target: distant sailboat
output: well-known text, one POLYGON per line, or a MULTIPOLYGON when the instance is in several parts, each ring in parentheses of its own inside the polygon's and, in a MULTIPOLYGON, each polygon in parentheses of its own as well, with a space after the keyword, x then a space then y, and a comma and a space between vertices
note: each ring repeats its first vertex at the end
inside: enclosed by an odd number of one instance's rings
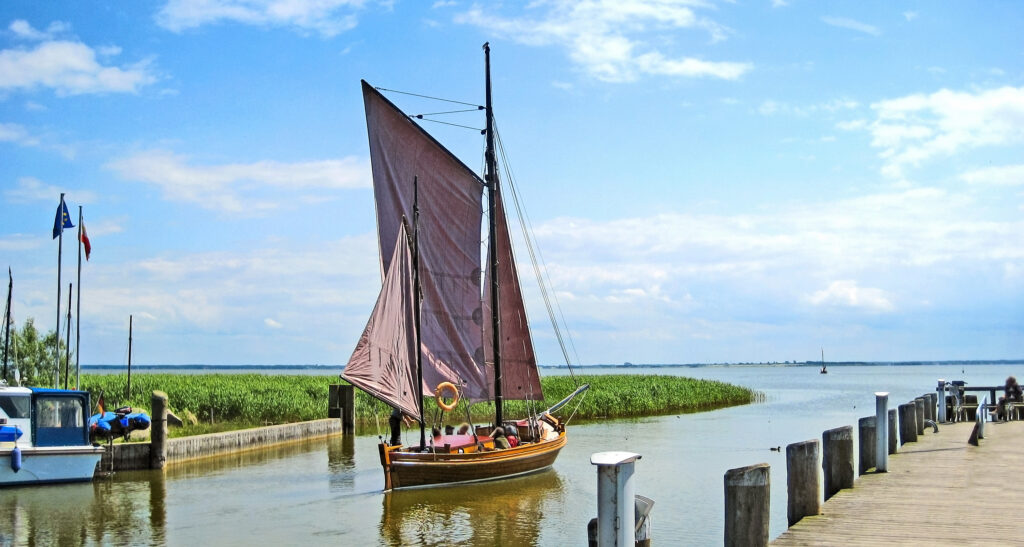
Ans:
POLYGON ((822 356, 821 361, 822 365, 820 370, 820 374, 826 374, 828 373, 827 368, 824 361, 823 351, 822 347, 821 354, 822 356))

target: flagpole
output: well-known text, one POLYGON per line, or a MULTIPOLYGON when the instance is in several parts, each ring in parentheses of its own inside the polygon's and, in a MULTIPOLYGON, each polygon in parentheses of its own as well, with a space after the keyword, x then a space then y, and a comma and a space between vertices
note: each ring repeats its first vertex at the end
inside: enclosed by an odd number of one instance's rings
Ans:
POLYGON ((60 204, 58 210, 58 219, 59 225, 54 228, 59 228, 58 237, 59 241, 58 252, 57 303, 55 340, 55 377, 54 387, 59 389, 60 385, 59 341, 59 329, 61 320, 60 313, 61 285, 61 267, 62 245, 64 200, 65 193, 60 193, 60 204))
POLYGON ((69 290, 68 297, 69 299, 67 311, 66 338, 67 338, 66 345, 66 353, 64 373, 64 389, 68 388, 69 377, 70 345, 70 324, 72 315, 71 310, 73 288, 73 284, 69 282, 69 290))
POLYGON ((80 304, 82 287, 81 282, 82 250, 83 243, 82 239, 83 223, 83 217, 82 206, 79 206, 78 243, 78 263, 77 282, 79 289, 77 296, 76 313, 76 380, 75 389, 80 390, 80 323, 81 319, 80 312, 80 304))

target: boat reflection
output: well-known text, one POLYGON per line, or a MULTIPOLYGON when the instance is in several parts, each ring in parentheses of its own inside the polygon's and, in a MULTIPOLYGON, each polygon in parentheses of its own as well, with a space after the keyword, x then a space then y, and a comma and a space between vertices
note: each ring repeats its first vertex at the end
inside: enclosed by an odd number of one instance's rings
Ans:
POLYGON ((331 491, 341 491, 348 492, 353 490, 356 465, 355 460, 355 435, 342 435, 329 438, 327 444, 329 482, 331 491))
POLYGON ((382 541, 392 545, 504 544, 509 545, 535 545, 541 543, 543 515, 551 509, 564 504, 567 497, 564 484, 556 471, 550 469, 543 472, 513 479, 456 486, 392 491, 384 494, 380 536, 382 541))
POLYGON ((166 491, 162 474, 148 472, 127 477, 97 478, 93 483, 5 488, 0 496, 0 545, 61 545, 76 546, 89 543, 122 545, 155 543, 163 544, 165 536, 166 511, 165 506, 166 491))

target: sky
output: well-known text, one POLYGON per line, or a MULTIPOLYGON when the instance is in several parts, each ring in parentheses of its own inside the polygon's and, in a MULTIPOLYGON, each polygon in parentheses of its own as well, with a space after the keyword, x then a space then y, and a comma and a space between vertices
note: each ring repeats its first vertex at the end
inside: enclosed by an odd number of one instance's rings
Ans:
MULTIPOLYGON (((81 361, 85 364, 125 364, 131 315, 134 364, 339 364, 347 362, 375 301, 381 280, 360 78, 383 88, 482 105, 484 84, 483 42, 490 42, 496 124, 570 338, 574 364, 772 362, 869 360, 1024 359, 1024 6, 1017 2, 821 2, 806 0, 620 0, 503 2, 330 0, 174 0, 131 2, 5 0, 0 5, 0 262, 14 273, 13 317, 19 326, 29 317, 47 331, 57 327, 57 242, 50 235, 62 191, 75 225, 81 205, 93 252, 81 271, 81 361)), ((531 275, 523 278, 540 363, 564 363, 531 275)), ((477 131, 424 121, 422 125, 474 169, 482 167, 483 140, 477 131)), ((450 110, 458 106, 387 91, 387 96, 410 115, 450 110)), ((62 301, 76 276, 75 229, 63 240, 62 301)), ((483 115, 473 112, 436 117, 469 128, 483 128, 483 115)))

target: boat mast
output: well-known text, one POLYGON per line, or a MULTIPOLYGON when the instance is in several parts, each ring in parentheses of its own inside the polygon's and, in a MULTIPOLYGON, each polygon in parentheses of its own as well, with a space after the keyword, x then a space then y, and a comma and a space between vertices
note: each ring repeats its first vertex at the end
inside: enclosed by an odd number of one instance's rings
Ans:
POLYGON ((414 177, 413 226, 412 235, 413 257, 414 307, 414 321, 417 380, 417 390, 420 413, 420 449, 426 449, 425 428, 425 417, 423 393, 423 378, 422 355, 420 338, 421 306, 422 297, 419 278, 418 227, 419 208, 418 203, 418 177, 414 177))
POLYGON ((494 141, 490 70, 490 54, 489 43, 485 43, 483 47, 485 54, 485 62, 486 84, 485 89, 486 99, 485 106, 486 118, 485 183, 488 193, 489 224, 488 251, 490 259, 489 270, 491 282, 490 291, 494 377, 495 420, 495 426, 500 427, 503 422, 503 406, 500 339, 499 286, 496 223, 496 193, 498 181, 494 141))
POLYGON ((8 351, 10 339, 10 310, 12 301, 13 283, 13 277, 9 266, 9 284, 8 295, 3 319, 5 327, 2 376, 0 379, 5 380, 7 379, 8 369, 8 351))

